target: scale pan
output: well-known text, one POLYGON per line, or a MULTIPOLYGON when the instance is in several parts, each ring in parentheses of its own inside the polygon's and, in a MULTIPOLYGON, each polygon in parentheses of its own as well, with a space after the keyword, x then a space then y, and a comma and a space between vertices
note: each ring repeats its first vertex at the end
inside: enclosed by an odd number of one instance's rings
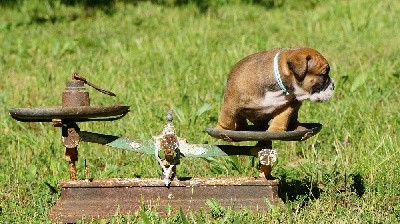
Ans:
POLYGON ((111 106, 90 106, 68 107, 55 106, 47 107, 21 108, 13 108, 9 110, 10 115, 15 119, 19 121, 28 122, 50 122, 54 119, 63 119, 75 121, 89 121, 94 118, 115 117, 119 118, 123 116, 129 112, 129 106, 125 105, 115 105, 111 106))
POLYGON ((211 128, 206 128, 206 132, 211 136, 218 139, 222 139, 228 141, 269 141, 273 140, 290 141, 303 141, 316 134, 321 130, 323 124, 315 123, 301 123, 299 127, 296 130, 283 132, 254 131, 244 131, 222 130, 218 130, 211 128))

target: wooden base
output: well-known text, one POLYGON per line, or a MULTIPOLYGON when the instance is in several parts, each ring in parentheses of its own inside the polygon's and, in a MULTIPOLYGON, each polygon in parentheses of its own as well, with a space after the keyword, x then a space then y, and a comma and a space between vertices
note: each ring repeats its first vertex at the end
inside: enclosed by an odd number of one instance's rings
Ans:
POLYGON ((184 212, 191 211, 197 211, 201 209, 209 209, 206 204, 207 200, 216 199, 223 207, 230 207, 236 210, 245 209, 249 209, 259 212, 266 212, 268 208, 267 199, 271 204, 275 204, 280 200, 278 197, 278 180, 267 180, 263 178, 230 177, 232 178, 188 178, 184 180, 174 180, 169 187, 165 187, 163 182, 159 179, 96 179, 89 181, 80 180, 76 181, 61 181, 60 184, 62 188, 61 197, 57 203, 51 209, 49 217, 52 221, 67 223, 73 223, 78 221, 85 217, 86 220, 99 219, 105 219, 116 214, 132 214, 141 208, 143 204, 152 209, 157 209, 160 216, 167 216, 167 207, 172 208, 175 212, 182 208, 184 212))

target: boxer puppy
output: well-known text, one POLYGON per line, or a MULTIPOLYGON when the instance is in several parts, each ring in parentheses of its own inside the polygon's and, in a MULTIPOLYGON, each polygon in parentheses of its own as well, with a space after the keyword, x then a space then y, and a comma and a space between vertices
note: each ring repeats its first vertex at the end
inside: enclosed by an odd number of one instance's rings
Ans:
POLYGON ((276 132, 280 132, 294 129, 298 127, 298 111, 303 101, 308 99, 313 102, 321 102, 326 101, 332 97, 334 90, 334 81, 329 76, 330 67, 328 61, 316 50, 309 48, 281 48, 268 51, 256 53, 246 57, 236 63, 230 72, 227 81, 224 98, 217 125, 215 128, 221 130, 247 130, 247 120, 253 123, 257 130, 266 130, 276 132))

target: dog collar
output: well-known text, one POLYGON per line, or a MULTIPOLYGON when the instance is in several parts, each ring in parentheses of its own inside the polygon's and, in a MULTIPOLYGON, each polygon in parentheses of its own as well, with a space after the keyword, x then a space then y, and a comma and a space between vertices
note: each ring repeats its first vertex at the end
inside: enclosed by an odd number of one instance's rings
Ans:
POLYGON ((276 81, 281 89, 285 94, 286 95, 290 95, 290 93, 286 88, 284 85, 282 80, 281 77, 279 70, 279 63, 278 65, 279 53, 281 52, 279 52, 275 55, 274 60, 274 74, 276 81))

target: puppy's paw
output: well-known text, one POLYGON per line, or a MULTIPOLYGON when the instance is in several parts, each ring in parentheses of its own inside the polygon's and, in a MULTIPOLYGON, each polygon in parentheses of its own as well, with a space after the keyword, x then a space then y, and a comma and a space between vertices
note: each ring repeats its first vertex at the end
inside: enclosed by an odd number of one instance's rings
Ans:
POLYGON ((307 129, 307 128, 303 126, 300 124, 292 130, 297 131, 303 131, 307 129))
POLYGON ((301 126, 301 123, 297 121, 293 121, 295 122, 291 122, 288 127, 287 130, 288 131, 301 131, 307 129, 303 126, 301 126))
POLYGON ((214 128, 216 130, 227 130, 221 126, 222 125, 217 124, 214 128))

